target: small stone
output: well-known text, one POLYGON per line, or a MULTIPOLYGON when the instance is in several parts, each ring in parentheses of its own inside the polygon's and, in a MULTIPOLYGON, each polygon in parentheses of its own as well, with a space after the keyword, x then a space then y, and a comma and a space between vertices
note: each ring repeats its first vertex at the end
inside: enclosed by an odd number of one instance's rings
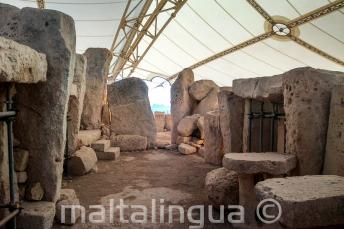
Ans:
POLYGON ((34 201, 38 201, 42 200, 42 199, 44 195, 44 191, 40 183, 36 182, 38 183, 33 183, 28 185, 25 192, 25 196, 26 200, 34 201))
POLYGON ((92 148, 83 146, 80 150, 76 151, 74 155, 67 163, 68 168, 68 172, 72 175, 79 176, 83 175, 87 173, 93 168, 97 161, 97 157, 95 152, 92 148))
POLYGON ((25 172, 16 172, 17 182, 17 183, 22 184, 26 182, 28 178, 27 173, 28 172, 23 171, 25 172))
POLYGON ((183 154, 187 155, 192 154, 197 152, 197 148, 194 147, 184 143, 180 144, 178 147, 178 151, 183 154))
POLYGON ((15 149, 14 150, 14 154, 15 166, 15 170, 19 172, 25 171, 28 165, 29 157, 29 151, 22 149, 17 148, 15 149))
POLYGON ((23 202, 22 205, 23 209, 19 215, 17 217, 17 228, 25 228, 44 229, 48 229, 52 228, 55 215, 55 204, 52 202, 38 201, 40 202, 23 202))
POLYGON ((121 150, 122 151, 139 151, 146 150, 147 148, 147 138, 142 136, 136 135, 117 135, 115 136, 111 136, 111 145, 115 147, 119 147, 121 150))
POLYGON ((178 149, 178 145, 176 144, 170 144, 164 147, 166 148, 164 149, 169 150, 177 150, 178 149))

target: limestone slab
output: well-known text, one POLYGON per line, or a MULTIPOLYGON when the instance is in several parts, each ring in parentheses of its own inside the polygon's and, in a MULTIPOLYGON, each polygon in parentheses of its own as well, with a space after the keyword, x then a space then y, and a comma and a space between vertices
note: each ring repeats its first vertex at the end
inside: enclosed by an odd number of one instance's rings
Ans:
POLYGON ((17 218, 17 228, 28 228, 28 224, 30 228, 41 229, 50 229, 52 228, 55 215, 55 204, 51 202, 39 201, 37 202, 23 202, 22 205, 23 209, 17 218))
POLYGON ((219 112, 218 110, 216 111, 209 112, 205 115, 204 120, 204 148, 205 146, 204 154, 204 158, 205 162, 216 165, 220 165, 222 164, 223 152, 223 139, 222 141, 220 122, 219 112))
POLYGON ((119 147, 121 150, 122 151, 137 151, 146 150, 148 145, 147 144, 147 138, 143 136, 135 135, 114 135, 116 136, 111 136, 111 145, 115 147, 119 147))
POLYGON ((80 130, 77 137, 81 144, 87 146, 91 145, 94 142, 100 139, 101 135, 101 131, 100 129, 96 129, 94 130, 80 130))
POLYGON ((102 140, 97 140, 97 141, 92 143, 91 146, 95 151, 98 151, 103 152, 107 149, 110 148, 111 144, 111 141, 110 140, 106 140, 100 139, 102 140))

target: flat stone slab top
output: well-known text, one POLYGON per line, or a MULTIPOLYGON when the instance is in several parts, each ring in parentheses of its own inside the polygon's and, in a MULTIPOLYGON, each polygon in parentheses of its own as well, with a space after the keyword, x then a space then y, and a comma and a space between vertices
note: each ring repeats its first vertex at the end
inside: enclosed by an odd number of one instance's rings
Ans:
POLYGON ((292 170, 296 165, 296 157, 293 155, 282 154, 274 152, 267 152, 265 153, 228 153, 224 155, 223 162, 223 166, 229 170, 233 170, 240 174, 249 174, 266 173, 274 175, 279 175, 284 174, 292 170))
POLYGON ((318 227, 334 225, 344 225, 344 177, 332 175, 315 175, 311 176, 301 176, 293 177, 268 179, 259 183, 255 186, 257 198, 262 199, 272 198, 278 201, 281 205, 282 211, 280 222, 289 228, 303 228, 318 227))

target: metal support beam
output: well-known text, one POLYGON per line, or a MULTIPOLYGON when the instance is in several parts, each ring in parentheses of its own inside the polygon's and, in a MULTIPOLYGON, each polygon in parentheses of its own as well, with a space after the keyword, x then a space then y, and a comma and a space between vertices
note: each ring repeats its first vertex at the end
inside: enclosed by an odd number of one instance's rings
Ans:
POLYGON ((114 41, 111 50, 115 56, 119 56, 112 69, 111 79, 115 79, 120 72, 125 68, 130 70, 129 77, 135 69, 160 35, 181 8, 186 2, 188 0, 156 0, 154 3, 152 0, 148 0, 142 8, 138 17, 129 19, 127 13, 130 3, 129 1, 122 17, 119 28, 116 33, 114 41), (159 16, 162 12, 170 13, 170 17, 166 20, 162 20, 159 16), (142 41, 145 38, 150 41, 142 47, 142 41), (124 41, 124 43, 119 54, 115 52, 124 41), (121 39, 119 34, 125 32, 121 39), (129 32, 126 32, 126 28, 130 28, 129 32), (149 9, 151 13, 147 13, 149 9), (133 22, 135 22, 133 26, 133 22))
POLYGON ((45 9, 45 0, 36 0, 37 4, 37 7, 40 9, 45 9))
POLYGON ((271 24, 274 24, 274 20, 272 18, 258 3, 254 0, 247 0, 248 3, 267 21, 271 24))

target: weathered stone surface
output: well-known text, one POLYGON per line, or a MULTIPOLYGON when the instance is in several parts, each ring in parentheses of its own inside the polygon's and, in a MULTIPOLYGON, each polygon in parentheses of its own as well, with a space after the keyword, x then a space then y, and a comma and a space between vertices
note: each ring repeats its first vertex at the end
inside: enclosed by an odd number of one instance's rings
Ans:
POLYGON ((96 151, 96 153, 98 160, 115 160, 119 159, 120 155, 120 147, 112 147, 108 148, 104 151, 96 151))
POLYGON ((176 143, 176 139, 178 135, 177 127, 180 120, 186 116, 191 115, 193 107, 195 102, 189 94, 189 87, 194 81, 194 75, 191 69, 185 69, 179 73, 178 77, 171 87, 171 108, 172 122, 171 141, 172 145, 176 143))
POLYGON ((40 183, 36 182, 38 183, 33 183, 28 185, 26 188, 25 192, 25 196, 26 200, 33 201, 38 201, 42 200, 42 199, 44 195, 44 191, 40 183))
POLYGON ((61 193, 60 198, 57 202, 56 205, 56 213, 55 218, 58 223, 62 224, 71 225, 75 224, 76 220, 80 217, 81 213, 81 210, 77 207, 80 203, 78 198, 77 197, 75 192, 74 189, 61 189, 61 193), (71 207, 66 207, 69 206, 75 206, 74 214, 73 216, 73 211, 71 207), (64 217, 63 219, 63 215, 64 213, 64 217))
POLYGON ((86 86, 86 72, 87 60, 85 56, 78 54, 76 56, 73 83, 75 86, 75 93, 73 96, 71 93, 69 100, 67 118, 67 130, 68 146, 67 144, 68 155, 70 156, 77 150, 78 144, 78 140, 77 136, 79 132, 80 128, 81 116, 83 108, 83 103, 85 94, 86 86))
POLYGON ((204 123, 204 131, 205 135, 204 140, 204 148, 205 146, 204 156, 205 162, 216 165, 220 165, 222 164, 223 152, 223 142, 221 134, 220 122, 219 111, 210 111, 212 112, 208 112, 205 116, 204 123))
POLYGON ((204 116, 207 112, 220 109, 219 108, 218 101, 217 93, 218 95, 219 88, 215 88, 211 90, 205 98, 198 103, 193 111, 193 114, 199 114, 204 116))
POLYGON ((200 117, 200 115, 199 114, 195 114, 190 116, 185 116, 184 118, 180 120, 177 127, 178 133, 180 135, 184 137, 186 137, 191 136, 193 132, 197 129, 197 122, 200 117))
POLYGON ((28 177, 27 174, 27 172, 23 171, 25 172, 16 172, 17 182, 17 183, 21 184, 26 182, 28 177))
POLYGON ((235 152, 243 152, 243 130, 245 107, 245 100, 231 92, 227 90, 221 90, 218 94, 219 105, 220 117, 220 123, 221 133, 223 140, 223 147, 224 153, 235 152))
POLYGON ((264 77, 244 79, 239 79, 233 80, 233 85, 232 89, 235 94, 243 98, 257 99, 258 100, 274 102, 278 103, 283 102, 283 86, 282 88, 283 75, 277 75, 270 77, 264 77))
POLYGON ((281 154, 274 152, 269 152, 265 153, 228 153, 224 155, 223 162, 223 166, 229 170, 233 170, 240 174, 249 174, 266 173, 274 175, 279 175, 286 174, 296 167, 296 157, 293 155, 281 154))
POLYGON ((179 136, 177 138, 176 144, 179 144, 177 145, 184 143, 189 143, 191 141, 191 137, 187 137, 179 136))
POLYGON ((151 110, 148 95, 148 88, 142 79, 132 77, 118 81, 112 84, 108 85, 108 99, 112 115, 111 126, 111 132, 122 135, 139 135, 147 138, 149 147, 153 147, 156 141, 156 127, 153 114, 151 110))
POLYGON ((203 158, 204 158, 205 152, 205 147, 204 146, 198 149, 198 154, 203 158))
POLYGON ((29 159, 29 152, 27 150, 16 148, 14 151, 15 171, 21 172, 26 170, 28 165, 29 159))
POLYGON ((111 124, 111 115, 110 108, 108 103, 107 103, 103 105, 102 110, 102 123, 107 126, 110 126, 111 124))
POLYGON ((84 54, 87 59, 86 82, 86 90, 84 100, 84 104, 82 113, 81 124, 81 129, 99 129, 101 125, 101 117, 102 107, 104 103, 104 97, 106 89, 106 83, 109 66, 112 59, 112 55, 110 51, 104 48, 88 48, 84 54))
POLYGON ((200 81, 195 81, 194 83, 190 85, 189 92, 192 98, 198 101, 200 101, 206 97, 209 93, 210 91, 214 89, 214 88, 218 90, 219 88, 217 84, 214 81, 210 80, 198 80, 200 81))
POLYGON ((259 183, 255 186, 257 198, 261 200, 263 199, 272 198, 277 200, 281 206, 282 214, 279 222, 283 225, 289 228, 309 228, 322 227, 334 225, 344 225, 344 177, 329 175, 327 176, 299 176, 293 177, 268 179, 259 183))
POLYGON ((165 128, 167 131, 171 131, 172 129, 172 118, 171 114, 166 114, 165 117, 165 128))
POLYGON ((197 121, 197 126, 200 132, 200 138, 203 139, 204 139, 205 135, 204 128, 204 116, 201 116, 197 121))
POLYGON ((197 148, 193 146, 183 143, 178 146, 178 151, 183 154, 187 155, 192 154, 197 152, 197 148))
POLYGON ((293 154, 297 156, 298 163, 296 173, 298 175, 306 175, 321 174, 322 170, 325 150, 329 116, 331 91, 335 85, 344 84, 344 73, 334 72, 323 70, 319 70, 311 68, 300 68, 289 71, 283 74, 284 100, 284 107, 286 115, 286 153, 293 154))
POLYGON ((135 151, 146 150, 147 148, 147 138, 143 136, 135 135, 112 135, 111 138, 111 145, 115 147, 119 147, 121 150, 122 151, 135 151))
POLYGON ((206 175, 205 182, 205 188, 207 192, 208 200, 210 201, 211 205, 218 208, 222 205, 226 206, 231 205, 239 205, 239 185, 238 176, 236 172, 227 169, 222 167, 211 171, 206 175))
POLYGON ((55 214, 55 204, 51 202, 40 201, 38 202, 23 202, 22 205, 23 209, 17 218, 17 228, 24 229, 24 228, 47 229, 51 229, 53 225, 53 222, 55 214))
POLYGON ((91 145, 94 142, 100 139, 101 135, 101 130, 97 129, 93 130, 80 130, 77 137, 81 144, 87 146, 91 145))
POLYGON ((163 112, 154 112, 154 117, 156 125, 156 128, 157 132, 163 132, 165 128, 165 113, 163 112))
POLYGON ((44 200, 55 201, 58 196, 62 177, 63 160, 66 138, 66 125, 67 105, 69 97, 69 93, 74 73, 75 55, 75 33, 74 20, 69 16, 57 11, 51 10, 43 10, 31 8, 26 8, 13 10, 13 7, 8 7, 8 5, 0 4, 1 11, 11 10, 11 16, 2 19, 0 30, 0 36, 12 39, 37 51, 46 55, 48 65, 46 82, 41 82, 37 84, 21 84, 17 85, 17 94, 15 99, 16 107, 20 111, 17 116, 14 129, 16 138, 20 141, 23 147, 29 150, 30 154, 30 165, 28 169, 29 183, 40 182, 45 192, 44 200))
POLYGON ((91 147, 96 151, 104 152, 106 149, 110 148, 111 144, 111 141, 109 140, 97 140, 97 141, 91 144, 91 147))
POLYGON ((330 114, 327 134, 326 151, 324 165, 323 174, 328 174, 344 176, 344 152, 343 150, 344 142, 344 86, 343 85, 341 86, 337 86, 332 90, 331 97, 330 114))
POLYGON ((93 168, 97 161, 97 157, 95 152, 92 148, 83 146, 83 147, 74 154, 74 156, 67 161, 68 171, 71 175, 79 176, 83 175, 87 173, 93 168))
POLYGON ((3 37, 0 37, 0 50, 1 48, 0 57, 0 82, 6 82, 29 83, 35 83, 46 80, 47 67, 47 63, 46 59, 45 54, 40 53, 27 46, 18 43, 12 40, 7 39, 3 37))

